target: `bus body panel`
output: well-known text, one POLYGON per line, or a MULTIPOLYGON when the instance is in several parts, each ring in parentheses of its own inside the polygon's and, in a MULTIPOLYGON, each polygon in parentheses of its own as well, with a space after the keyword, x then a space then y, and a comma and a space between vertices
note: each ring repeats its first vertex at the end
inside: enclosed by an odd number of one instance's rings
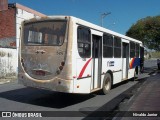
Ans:
POLYGON ((118 63, 121 63, 122 59, 120 58, 103 58, 102 63, 102 73, 104 74, 109 71, 112 71, 113 75, 113 84, 114 84, 118 83, 122 81, 122 74, 121 76, 122 72, 122 65, 118 63))
POLYGON ((91 78, 84 78, 82 79, 77 79, 79 80, 75 79, 74 82, 74 93, 91 93, 91 86, 90 88, 91 84, 91 78))
POLYGON ((133 78, 135 71, 135 69, 129 69, 128 72, 128 79, 129 79, 133 78))
MULTIPOLYGON (((73 93, 73 87, 72 68, 72 52, 71 54, 72 48, 72 27, 69 27, 71 28, 66 31, 69 31, 65 34, 70 34, 67 40, 65 37, 63 45, 57 46, 53 46, 33 45, 25 45, 24 40, 22 39, 20 49, 19 60, 19 83, 24 84, 22 85, 33 87, 47 89, 55 91, 66 92, 73 93)), ((22 34, 23 38, 24 36, 24 34, 22 34)), ((31 20, 31 22, 33 21, 35 20, 31 20)), ((25 27, 21 28, 24 29, 24 28, 25 27)), ((70 24, 72 23, 67 23, 70 24)))

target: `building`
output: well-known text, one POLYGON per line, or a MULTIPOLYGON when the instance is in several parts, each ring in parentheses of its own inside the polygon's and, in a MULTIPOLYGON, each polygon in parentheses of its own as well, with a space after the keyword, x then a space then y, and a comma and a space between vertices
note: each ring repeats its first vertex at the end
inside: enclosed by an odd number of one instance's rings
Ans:
POLYGON ((8 0, 1 0, 0 3, 0 78, 13 77, 11 76, 15 77, 17 76, 18 66, 18 52, 20 37, 20 32, 21 22, 26 19, 30 19, 36 17, 44 17, 45 15, 41 13, 24 6, 17 3, 9 4, 8 5, 8 0))

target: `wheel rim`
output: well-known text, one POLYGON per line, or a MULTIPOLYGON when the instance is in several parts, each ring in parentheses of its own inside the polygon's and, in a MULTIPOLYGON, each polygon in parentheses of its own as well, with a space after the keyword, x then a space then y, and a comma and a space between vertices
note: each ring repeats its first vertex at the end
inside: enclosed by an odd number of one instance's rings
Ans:
POLYGON ((108 77, 105 82, 105 89, 108 90, 110 89, 110 81, 108 77))

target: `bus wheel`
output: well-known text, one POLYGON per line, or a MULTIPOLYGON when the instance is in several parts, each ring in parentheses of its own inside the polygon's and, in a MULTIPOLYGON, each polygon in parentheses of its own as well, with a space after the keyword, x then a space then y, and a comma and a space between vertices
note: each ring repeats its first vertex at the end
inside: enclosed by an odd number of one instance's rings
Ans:
POLYGON ((112 82, 111 75, 108 73, 107 73, 104 78, 102 90, 103 94, 106 94, 110 91, 112 82))

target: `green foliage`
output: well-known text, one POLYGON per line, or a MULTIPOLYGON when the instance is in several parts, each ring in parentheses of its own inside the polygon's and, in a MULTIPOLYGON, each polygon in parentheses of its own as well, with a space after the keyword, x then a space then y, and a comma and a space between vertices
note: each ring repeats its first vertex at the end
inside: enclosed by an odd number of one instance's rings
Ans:
POLYGON ((160 52, 151 52, 151 57, 154 58, 160 58, 160 52))
POLYGON ((133 24, 130 28, 126 33, 126 36, 128 36, 139 40, 143 42, 143 44, 149 48, 149 49, 153 49, 157 51, 160 51, 160 16, 157 16, 153 17, 148 17, 138 20, 136 24, 133 24))

